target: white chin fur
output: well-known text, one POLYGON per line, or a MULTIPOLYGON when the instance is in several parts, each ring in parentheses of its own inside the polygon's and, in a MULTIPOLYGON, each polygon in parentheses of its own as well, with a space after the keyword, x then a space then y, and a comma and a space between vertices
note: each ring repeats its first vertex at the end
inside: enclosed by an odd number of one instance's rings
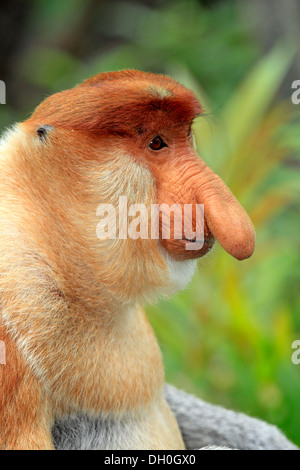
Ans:
POLYGON ((185 260, 179 261, 172 258, 164 248, 161 248, 161 253, 166 263, 168 270, 169 281, 168 285, 164 290, 165 295, 169 296, 174 294, 179 291, 185 289, 192 279, 196 269, 197 264, 197 260, 185 260))

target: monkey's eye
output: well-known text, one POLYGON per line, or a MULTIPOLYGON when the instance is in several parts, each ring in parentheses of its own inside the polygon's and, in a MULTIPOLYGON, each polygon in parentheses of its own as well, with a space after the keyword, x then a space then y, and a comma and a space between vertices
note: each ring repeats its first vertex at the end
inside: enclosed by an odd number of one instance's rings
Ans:
POLYGON ((149 145, 149 148, 153 150, 157 151, 163 148, 163 147, 167 147, 167 145, 160 136, 157 136, 153 138, 149 145))

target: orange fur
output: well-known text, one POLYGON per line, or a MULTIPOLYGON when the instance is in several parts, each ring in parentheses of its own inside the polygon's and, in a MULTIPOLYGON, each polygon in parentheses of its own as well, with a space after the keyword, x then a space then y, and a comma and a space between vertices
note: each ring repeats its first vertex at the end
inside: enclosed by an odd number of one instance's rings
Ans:
POLYGON ((6 365, 0 365, 0 381, 1 385, 0 404, 0 435, 1 449, 9 450, 28 449, 52 449, 51 434, 51 426, 53 422, 53 414, 47 396, 42 390, 37 380, 34 376, 30 368, 24 361, 14 342, 2 327, 0 330, 0 337, 5 341, 8 360, 6 365), (17 411, 22 409, 22 413, 17 411))

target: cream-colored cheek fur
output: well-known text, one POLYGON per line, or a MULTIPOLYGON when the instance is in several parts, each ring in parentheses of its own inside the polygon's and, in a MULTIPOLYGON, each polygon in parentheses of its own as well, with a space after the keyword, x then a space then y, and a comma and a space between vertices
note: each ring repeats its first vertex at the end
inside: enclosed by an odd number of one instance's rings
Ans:
MULTIPOLYGON (((108 259, 108 276, 111 280, 110 287, 117 296, 122 282, 128 299, 136 299, 146 303, 155 301, 161 297, 168 297, 185 288, 191 280, 196 269, 197 261, 193 260, 178 261, 171 257, 161 245, 159 240, 152 239, 144 240, 140 239, 136 240, 129 239, 119 240, 118 235, 119 201, 120 196, 127 196, 128 207, 134 204, 144 204, 148 211, 148 224, 150 237, 151 215, 151 204, 157 204, 155 185, 151 172, 141 164, 137 163, 132 156, 121 152, 115 154, 113 173, 108 167, 103 172, 99 171, 97 178, 97 184, 101 191, 101 201, 109 202, 116 209, 117 223, 117 240, 98 240, 97 244, 98 256, 102 264, 102 270, 108 259), (118 258, 118 263, 113 267, 110 261, 112 257, 118 258), (117 280, 116 285, 113 285, 113 280, 117 280), (115 266, 116 272, 112 272, 115 266)), ((131 218, 127 220, 129 226, 131 218)))

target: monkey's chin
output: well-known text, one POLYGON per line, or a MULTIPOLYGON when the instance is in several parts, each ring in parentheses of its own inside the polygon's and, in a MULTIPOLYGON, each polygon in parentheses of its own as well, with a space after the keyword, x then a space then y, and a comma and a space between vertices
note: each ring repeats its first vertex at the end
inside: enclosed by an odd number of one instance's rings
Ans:
POLYGON ((158 297, 169 297, 186 288, 191 281, 196 270, 197 266, 197 259, 185 259, 180 260, 175 258, 162 246, 160 246, 160 251, 162 256, 165 261, 167 269, 168 281, 166 286, 159 293, 158 297))

